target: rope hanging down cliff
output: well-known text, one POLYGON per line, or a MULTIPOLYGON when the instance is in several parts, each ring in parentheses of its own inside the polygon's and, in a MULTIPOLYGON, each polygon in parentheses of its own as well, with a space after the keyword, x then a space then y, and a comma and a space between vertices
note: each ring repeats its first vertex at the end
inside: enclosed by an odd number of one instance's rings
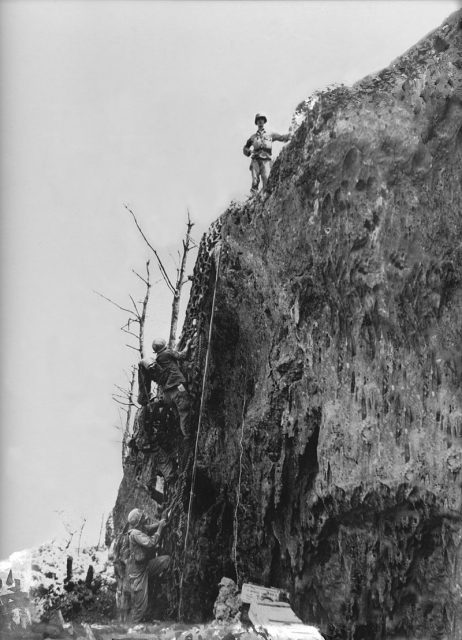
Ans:
POLYGON ((239 469, 238 484, 236 492, 236 503, 234 515, 233 534, 234 537, 233 542, 233 547, 232 552, 236 575, 236 583, 239 587, 239 580, 238 557, 237 549, 238 543, 238 530, 239 522, 238 520, 241 494, 242 470, 242 461, 244 450, 243 445, 245 422, 246 396, 245 392, 247 381, 247 368, 244 379, 244 394, 241 421, 241 428, 239 444, 240 453, 239 454, 239 469))
POLYGON ((180 592, 178 610, 178 616, 181 620, 183 595, 184 570, 185 566, 191 516, 197 467, 197 460, 198 446, 202 420, 205 391, 207 378, 211 338, 212 334, 215 309, 216 293, 220 266, 221 254, 221 247, 217 244, 216 251, 216 270, 213 294, 211 313, 203 377, 197 430, 195 444, 190 492, 183 555, 183 566, 180 581, 180 592))

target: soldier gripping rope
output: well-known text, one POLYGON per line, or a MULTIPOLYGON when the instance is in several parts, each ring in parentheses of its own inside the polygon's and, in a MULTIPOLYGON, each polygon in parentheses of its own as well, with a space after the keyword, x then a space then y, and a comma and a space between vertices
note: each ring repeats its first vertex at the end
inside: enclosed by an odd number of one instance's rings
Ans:
POLYGON ((261 177, 263 191, 265 190, 271 167, 272 161, 272 141, 288 142, 292 136, 289 134, 279 134, 274 132, 270 133, 265 130, 265 125, 267 121, 267 116, 263 113, 257 113, 255 117, 255 123, 258 128, 256 133, 249 137, 242 151, 247 157, 252 156, 250 167, 252 178, 251 194, 257 194, 261 177))

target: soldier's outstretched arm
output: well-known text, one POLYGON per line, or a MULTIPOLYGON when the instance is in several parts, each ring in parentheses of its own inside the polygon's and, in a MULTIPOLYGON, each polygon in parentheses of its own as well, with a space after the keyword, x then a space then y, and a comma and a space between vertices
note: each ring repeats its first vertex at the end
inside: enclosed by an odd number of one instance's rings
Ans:
POLYGON ((274 132, 271 135, 273 141, 287 142, 288 141, 291 139, 291 135, 290 133, 286 134, 279 134, 274 132))

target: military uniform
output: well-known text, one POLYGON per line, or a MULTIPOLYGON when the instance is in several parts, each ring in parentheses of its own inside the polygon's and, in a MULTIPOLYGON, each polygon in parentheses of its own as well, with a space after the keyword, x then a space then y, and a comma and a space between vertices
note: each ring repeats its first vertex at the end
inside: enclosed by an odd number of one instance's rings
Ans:
POLYGON ((162 530, 159 522, 145 528, 147 532, 157 531, 152 536, 134 527, 128 533, 130 550, 128 566, 128 573, 132 597, 132 603, 131 616, 134 622, 141 622, 148 612, 149 602, 149 596, 152 580, 161 577, 169 567, 171 561, 170 556, 166 555, 155 556, 162 530))
POLYGON ((253 150, 251 163, 249 168, 252 176, 252 182, 251 193, 257 193, 261 177, 263 190, 265 190, 271 167, 272 161, 272 142, 275 141, 287 142, 290 138, 290 134, 282 135, 274 132, 270 133, 263 128, 259 130, 248 139, 243 150, 246 156, 252 147, 253 150))
MULTIPOLYGON (((166 347, 164 347, 157 352, 157 356, 150 361, 144 360, 141 361, 139 370, 140 382, 139 386, 140 392, 139 401, 143 393, 143 400, 149 397, 149 392, 151 380, 155 381, 163 390, 165 401, 176 408, 180 421, 180 428, 185 437, 188 433, 188 421, 190 405, 190 397, 184 386, 186 382, 185 378, 178 365, 178 361, 186 358, 187 350, 179 351, 166 347)), ((144 405, 147 402, 139 402, 144 405)))

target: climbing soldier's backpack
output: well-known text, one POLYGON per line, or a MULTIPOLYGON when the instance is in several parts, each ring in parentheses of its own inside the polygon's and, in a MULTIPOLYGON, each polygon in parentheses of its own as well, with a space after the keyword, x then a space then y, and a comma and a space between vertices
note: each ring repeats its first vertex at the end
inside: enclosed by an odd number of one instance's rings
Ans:
POLYGON ((118 578, 123 580, 126 576, 128 561, 130 556, 129 537, 128 526, 119 535, 116 539, 113 550, 113 555, 114 573, 118 578))

